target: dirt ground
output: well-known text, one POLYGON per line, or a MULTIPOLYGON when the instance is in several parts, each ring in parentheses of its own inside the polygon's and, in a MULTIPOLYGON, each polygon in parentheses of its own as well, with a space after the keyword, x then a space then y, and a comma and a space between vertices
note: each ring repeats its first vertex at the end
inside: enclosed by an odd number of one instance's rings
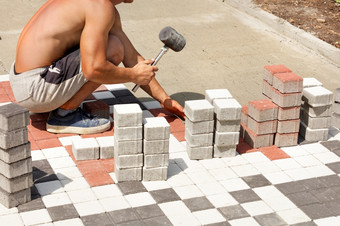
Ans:
POLYGON ((326 42, 340 49, 340 3, 338 3, 334 0, 286 0, 282 1, 276 0, 253 0, 254 3, 260 6, 264 10, 277 16, 284 19, 293 25, 308 32, 326 42))

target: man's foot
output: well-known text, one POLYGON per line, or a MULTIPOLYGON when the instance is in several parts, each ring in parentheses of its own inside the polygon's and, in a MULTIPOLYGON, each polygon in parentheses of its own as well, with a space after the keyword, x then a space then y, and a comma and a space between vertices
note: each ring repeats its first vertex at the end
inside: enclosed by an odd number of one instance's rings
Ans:
POLYGON ((87 134, 93 134, 103 132, 110 128, 110 120, 103 118, 98 118, 89 114, 85 112, 80 108, 70 113, 65 116, 60 116, 58 113, 58 109, 51 112, 49 116, 46 124, 46 128, 48 132, 55 133, 64 133, 87 134))

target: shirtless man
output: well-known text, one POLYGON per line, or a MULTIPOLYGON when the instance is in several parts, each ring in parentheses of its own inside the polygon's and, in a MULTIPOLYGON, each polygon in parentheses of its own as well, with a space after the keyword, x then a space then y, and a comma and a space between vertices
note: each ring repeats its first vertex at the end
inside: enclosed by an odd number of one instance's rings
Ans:
POLYGON ((135 49, 122 29, 120 17, 115 5, 122 3, 132 3, 134 0, 48 0, 36 13, 24 28, 18 41, 15 61, 11 67, 10 82, 16 99, 18 103, 33 112, 51 112, 47 121, 47 130, 54 133, 76 133, 80 134, 97 133, 107 130, 110 126, 110 122, 105 119, 96 118, 82 111, 79 107, 82 101, 102 84, 112 84, 130 82, 140 85, 148 94, 160 102, 163 108, 184 118, 183 108, 174 100, 169 97, 154 77, 158 68, 151 65, 153 60, 145 60, 135 49), (122 62, 125 67, 117 66, 122 62))

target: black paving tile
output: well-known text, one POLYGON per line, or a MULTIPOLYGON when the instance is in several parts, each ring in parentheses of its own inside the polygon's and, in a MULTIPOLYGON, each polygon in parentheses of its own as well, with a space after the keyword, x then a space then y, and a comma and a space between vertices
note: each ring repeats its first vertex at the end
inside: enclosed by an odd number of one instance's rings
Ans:
POLYGON ((110 218, 106 213, 103 213, 99 214, 92 215, 86 216, 84 216, 80 218, 85 226, 92 226, 96 225, 107 226, 112 226, 113 224, 113 223, 110 218))
POLYGON ((324 218, 333 216, 333 214, 329 208, 327 208, 325 204, 316 203, 308 205, 299 207, 309 218, 313 220, 316 219, 324 218))
POLYGON ((337 175, 332 175, 328 176, 322 177, 317 178, 324 184, 325 184, 325 187, 331 187, 340 186, 340 177, 337 175))
POLYGON ((135 212, 136 211, 140 218, 145 219, 159 216, 163 216, 164 214, 163 212, 158 205, 154 204, 155 205, 151 205, 139 207, 134 208, 135 212))
POLYGON ((320 202, 313 194, 308 191, 303 191, 305 192, 301 192, 289 194, 286 197, 290 199, 295 205, 299 207, 300 206, 307 205, 315 203, 320 203, 320 202))
POLYGON ((272 185, 263 175, 256 175, 252 176, 242 177, 243 180, 252 188, 261 187, 265 186, 272 185))
POLYGON ((67 204, 69 205, 65 205, 53 207, 47 208, 47 212, 48 211, 50 216, 51 216, 52 221, 57 221, 70 219, 79 217, 79 215, 73 204, 67 204))
POLYGON ((307 190, 313 190, 328 187, 318 178, 310 178, 312 179, 307 179, 299 181, 296 182, 299 183, 303 185, 306 189, 307 190))
POLYGON ((99 99, 108 105, 112 105, 119 104, 119 101, 115 98, 111 98, 107 99, 99 99))
POLYGON ((276 188, 281 191, 285 195, 294 193, 299 192, 306 191, 306 187, 301 183, 297 182, 293 181, 295 182, 289 182, 275 185, 276 188))
POLYGON ((338 174, 340 173, 340 162, 337 162, 333 163, 326 164, 327 168, 328 167, 334 172, 338 174))
POLYGON ((243 209, 240 205, 235 205, 231 206, 219 208, 218 209, 222 214, 228 221, 230 220, 237 219, 241 218, 248 217, 250 216, 247 211, 243 209))
POLYGON ((334 200, 336 201, 332 201, 326 202, 324 203, 327 208, 331 210, 330 211, 335 215, 333 216, 340 216, 340 200, 334 200))
POLYGON ((126 209, 125 209, 109 212, 108 213, 111 218, 111 219, 115 224, 119 224, 132 221, 139 220, 139 216, 137 214, 134 209, 130 208, 126 209))
POLYGON ((179 196, 177 194, 172 188, 167 188, 169 189, 164 189, 152 191, 149 192, 154 199, 155 199, 156 203, 160 204, 161 203, 174 201, 181 200, 179 196))
POLYGON ((245 189, 247 190, 243 190, 231 192, 230 193, 235 199, 237 201, 240 203, 244 203, 249 202, 261 200, 261 199, 254 191, 250 189, 245 189))
POLYGON ((111 90, 110 92, 116 97, 120 97, 124 96, 133 95, 128 89, 122 89, 118 90, 111 90))
POLYGON ((173 225, 166 216, 159 216, 157 217, 146 219, 143 220, 144 225, 149 226, 171 226, 173 225))
POLYGON ((36 210, 43 209, 45 209, 45 206, 41 198, 37 198, 32 200, 31 201, 24 204, 19 205, 17 208, 19 213, 24 212, 36 210))
POLYGON ((338 200, 340 199, 340 194, 339 194, 332 189, 330 188, 322 188, 318 189, 309 191, 321 202, 324 202, 338 200))
POLYGON ((187 199, 183 200, 184 204, 188 207, 191 212, 203 210, 214 208, 214 207, 209 200, 205 197, 199 197, 195 198, 187 199))
POLYGON ((143 192, 147 192, 146 188, 144 186, 141 182, 136 182, 132 181, 134 182, 122 182, 117 184, 123 194, 126 195, 138 193, 143 192))
POLYGON ((327 141, 321 142, 321 144, 331 151, 340 150, 340 141, 338 140, 330 140, 332 141, 327 141))
POLYGON ((255 220, 262 226, 270 226, 277 225, 275 226, 283 225, 287 225, 287 224, 280 216, 275 213, 269 213, 271 214, 267 214, 254 216, 255 220))

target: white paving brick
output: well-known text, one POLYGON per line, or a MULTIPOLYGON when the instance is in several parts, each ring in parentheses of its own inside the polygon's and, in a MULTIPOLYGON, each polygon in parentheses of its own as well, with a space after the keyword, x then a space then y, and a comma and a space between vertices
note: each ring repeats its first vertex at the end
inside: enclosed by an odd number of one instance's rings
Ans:
POLYGON ((317 87, 304 88, 303 91, 303 95, 302 100, 303 100, 313 107, 316 107, 328 105, 332 104, 333 100, 333 93, 329 90, 325 88, 320 86, 315 86, 317 87))
POLYGON ((0 216, 0 221, 2 225, 21 226, 23 225, 23 222, 21 217, 18 213, 14 213, 12 214, 11 214, 0 216))
POLYGON ((204 196, 201 190, 195 185, 192 184, 190 185, 175 187, 173 188, 175 191, 183 201, 183 199, 187 199, 194 198, 204 196))
POLYGON ((212 105, 214 101, 214 100, 219 99, 228 99, 232 98, 232 96, 228 89, 209 89, 207 90, 205 90, 205 99, 209 101, 212 105))
POLYGON ((91 188, 97 199, 102 199, 111 197, 120 196, 122 195, 122 193, 116 184, 109 184, 111 185, 106 185, 94 187, 91 188))
POLYGON ((50 194, 42 197, 42 200, 46 208, 57 206, 65 205, 70 204, 72 203, 69 197, 66 192, 60 192, 62 193, 50 194))
POLYGON ((187 117, 193 122, 206 121, 213 120, 214 114, 213 106, 206 100, 193 100, 189 101, 186 101, 185 103, 184 112, 186 116, 187 117))
POLYGON ((69 156, 69 154, 65 148, 63 147, 57 147, 53 148, 43 149, 41 150, 45 157, 48 158, 50 158, 65 157, 69 156))
POLYGON ((130 208, 131 207, 129 203, 127 201, 123 196, 118 196, 114 197, 102 199, 99 199, 99 201, 101 205, 105 210, 107 212, 124 209, 130 208))
POLYGON ((323 86, 323 84, 315 78, 303 78, 303 88, 306 88, 318 86, 323 86))
POLYGON ((277 213, 282 219, 286 221, 289 225, 296 224, 309 221, 311 220, 303 211, 298 208, 294 208, 296 209, 291 209, 279 211, 277 213))
POLYGON ((76 160, 84 160, 99 159, 99 145, 95 138, 86 138, 77 140, 79 139, 72 140, 72 151, 76 160))
POLYGON ((273 184, 278 184, 285 183, 293 181, 294 180, 285 173, 281 171, 280 172, 268 173, 264 173, 263 176, 267 179, 273 184))
POLYGON ((246 165, 235 166, 231 166, 231 168, 235 173, 241 177, 243 177, 255 175, 259 174, 258 170, 250 164, 246 164, 246 165))
POLYGON ((229 192, 243 190, 251 188, 240 178, 236 178, 232 179, 219 182, 226 188, 226 190, 229 192))
POLYGON ((124 196, 125 198, 131 206, 132 207, 137 207, 149 205, 155 204, 156 202, 148 192, 142 192, 140 193, 132 194, 124 196))
POLYGON ((261 225, 257 223, 255 219, 250 217, 246 217, 246 218, 237 219, 229 221, 228 222, 233 226, 243 226, 248 225, 255 226, 259 226, 261 225))
POLYGON ((107 136, 105 137, 97 137, 96 139, 99 146, 100 152, 100 159, 114 158, 114 136, 107 136))
POLYGON ((274 212, 264 201, 260 200, 258 201, 249 202, 245 203, 241 204, 241 205, 251 216, 255 216, 264 214, 268 214, 274 212))
POLYGON ((205 197, 212 203, 215 208, 226 207, 226 206, 230 206, 238 204, 238 202, 228 193, 220 193, 222 194, 209 195, 205 197))
POLYGON ((334 153, 332 152, 324 152, 322 153, 318 153, 314 154, 314 158, 315 157, 324 164, 335 163, 333 162, 338 162, 340 161, 340 157, 334 153))
POLYGON ((98 200, 93 200, 93 201, 78 203, 74 204, 74 206, 76 209, 80 216, 80 217, 85 216, 91 215, 98 214, 105 212, 105 211, 101 205, 98 200))
POLYGON ((25 225, 30 225, 41 224, 51 222, 53 221, 48 213, 47 209, 38 209, 40 210, 36 210, 24 212, 20 213, 20 214, 25 225))
POLYGON ((207 209, 209 210, 204 210, 193 212, 193 214, 199 222, 203 225, 211 224, 225 221, 225 219, 220 212, 216 209, 207 209))
POLYGON ((301 166, 306 167, 320 165, 322 164, 319 160, 312 155, 305 155, 307 156, 302 156, 296 157, 293 159, 301 165, 301 166))
POLYGON ((120 127, 143 126, 142 125, 142 111, 139 105, 137 104, 118 104, 114 105, 114 120, 115 126, 120 127))
POLYGON ((284 159, 274 160, 273 163, 277 165, 280 169, 285 170, 300 168, 301 168, 301 165, 294 160, 295 159, 289 158, 284 159))
POLYGON ((213 105, 214 107, 214 111, 216 115, 217 120, 223 121, 232 120, 240 120, 241 118, 241 110, 242 106, 239 104, 237 100, 233 99, 217 99, 219 100, 215 100, 213 105))
POLYGON ((156 117, 152 118, 147 118, 143 119, 144 133, 144 139, 149 140, 162 140, 169 139, 170 133, 170 126, 166 119, 163 117, 156 117))
POLYGON ((77 203, 86 202, 90 201, 97 200, 97 199, 93 192, 90 188, 84 188, 86 189, 82 189, 73 191, 68 191, 67 193, 70 198, 71 199, 73 203, 77 203))

